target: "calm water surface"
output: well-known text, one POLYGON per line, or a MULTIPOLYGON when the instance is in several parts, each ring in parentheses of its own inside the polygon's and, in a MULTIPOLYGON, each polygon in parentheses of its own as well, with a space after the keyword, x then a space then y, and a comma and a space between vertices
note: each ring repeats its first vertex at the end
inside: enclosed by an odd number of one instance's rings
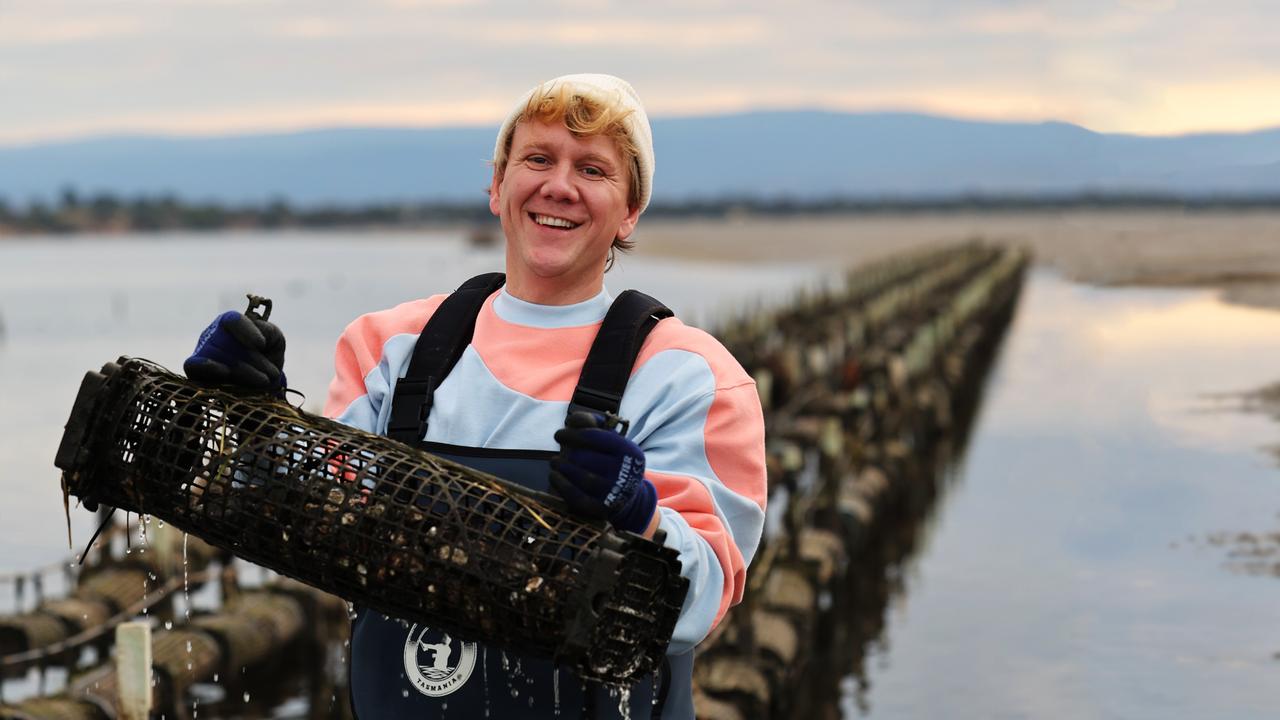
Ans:
POLYGON ((1263 447, 1280 442, 1280 427, 1264 417, 1229 411, 1215 393, 1249 390, 1280 379, 1280 313, 1223 305, 1211 291, 1092 290, 1037 273, 1030 281, 993 376, 965 457, 904 565, 890 571, 904 586, 889 603, 882 635, 872 643, 862 677, 846 679, 845 717, 904 718, 1280 718, 1280 578, 1233 574, 1224 568, 1227 550, 1203 542, 1218 531, 1276 531, 1280 525, 1280 473, 1263 447))
MULTIPOLYGON (((1280 441, 1280 427, 1263 417, 1227 411, 1213 394, 1250 389, 1280 379, 1280 314, 1222 305, 1210 291, 1092 290, 1034 273, 993 376, 966 454, 903 563, 891 570, 899 581, 859 677, 849 676, 842 705, 847 718, 1259 718, 1280 716, 1280 579, 1232 574, 1224 568, 1226 551, 1202 541, 1221 531, 1274 531, 1280 523, 1280 473, 1262 447, 1280 441)), ((330 372, 333 341, 355 315, 456 286, 467 276, 501 266, 500 250, 474 251, 453 237, 315 234, 287 236, 199 236, 0 243, 0 515, 0 572, 63 560, 67 552, 54 452, 82 373, 122 354, 143 356, 177 369, 208 318, 225 307, 242 308, 246 290, 275 298, 275 319, 287 332, 290 383, 307 394, 306 408, 318 410, 330 372)), ((824 272, 814 264, 746 267, 625 258, 607 280, 612 290, 640 286, 700 325, 744 304, 781 299, 824 272)), ((87 541, 91 516, 72 512, 76 540, 87 541)))

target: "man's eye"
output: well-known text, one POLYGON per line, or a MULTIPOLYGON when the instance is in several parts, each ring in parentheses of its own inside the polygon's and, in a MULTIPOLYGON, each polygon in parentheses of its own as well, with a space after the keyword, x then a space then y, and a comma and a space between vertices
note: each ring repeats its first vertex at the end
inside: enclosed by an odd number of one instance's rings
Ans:
POLYGON ((586 166, 581 170, 584 174, 590 177, 604 177, 605 173, 600 168, 593 166, 586 166))
POLYGON ((532 165, 544 165, 549 164, 549 160, 546 156, 540 155, 531 155, 525 160, 532 165))

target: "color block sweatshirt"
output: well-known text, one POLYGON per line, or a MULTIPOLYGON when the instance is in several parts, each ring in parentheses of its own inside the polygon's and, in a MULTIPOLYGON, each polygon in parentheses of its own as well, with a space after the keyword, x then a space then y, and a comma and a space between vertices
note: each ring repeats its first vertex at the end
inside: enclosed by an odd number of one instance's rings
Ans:
MULTIPOLYGON (((656 324, 640 350, 618 412, 631 423, 627 434, 646 454, 646 477, 655 485, 665 543, 677 551, 690 586, 668 653, 683 653, 703 639, 743 594, 746 568, 758 546, 763 526, 766 486, 763 417, 754 382, 718 340, 671 317, 656 324)), ((490 296, 479 313, 472 342, 435 393, 425 440, 468 447, 556 451, 553 433, 564 425, 570 399, 594 337, 613 299, 606 291, 580 304, 544 307, 519 300, 502 289, 490 296)), ((446 296, 437 295, 359 317, 347 327, 337 343, 335 367, 324 414, 341 422, 373 433, 385 433, 395 381, 405 374, 419 332, 446 296)))

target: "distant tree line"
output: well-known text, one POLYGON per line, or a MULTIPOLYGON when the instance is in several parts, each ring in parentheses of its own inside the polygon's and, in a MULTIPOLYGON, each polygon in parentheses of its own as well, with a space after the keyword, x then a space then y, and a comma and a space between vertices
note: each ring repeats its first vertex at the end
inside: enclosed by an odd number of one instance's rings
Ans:
MULTIPOLYGON (((34 201, 20 208, 0 197, 0 234, 60 234, 84 232, 112 233, 193 230, 377 227, 405 227, 446 224, 481 224, 493 222, 486 204, 430 201, 355 205, 295 205, 282 198, 259 204, 232 204, 185 201, 170 195, 122 197, 105 192, 83 197, 73 189, 65 189, 55 202, 34 201)), ((995 195, 973 194, 931 197, 908 196, 868 198, 835 197, 820 199, 767 198, 721 198, 654 203, 646 213, 650 217, 713 219, 746 216, 799 216, 850 214, 979 211, 983 212, 1155 208, 1198 210, 1233 209, 1280 209, 1280 195, 1185 196, 1157 194, 1083 193, 1024 195, 995 195)))
POLYGON ((480 221, 489 217, 487 205, 472 203, 377 203, 356 206, 321 205, 302 207, 283 199, 274 199, 261 204, 233 204, 185 201, 170 195, 122 197, 107 193, 83 197, 73 190, 64 190, 55 203, 35 201, 20 209, 0 198, 0 234, 44 234, 90 232, 144 232, 174 230, 195 230, 313 228, 363 226, 407 226, 436 223, 464 223, 480 221))

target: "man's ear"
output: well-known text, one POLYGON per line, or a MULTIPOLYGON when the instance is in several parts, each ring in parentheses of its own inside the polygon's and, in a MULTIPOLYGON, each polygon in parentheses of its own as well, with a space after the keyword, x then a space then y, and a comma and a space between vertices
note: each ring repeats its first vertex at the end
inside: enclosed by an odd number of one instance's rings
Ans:
POLYGON ((640 214, 640 208, 637 206, 629 208, 629 212, 623 219, 619 227, 615 239, 625 241, 633 233, 640 214))
POLYGON ((494 216, 500 216, 500 209, 501 205, 500 190, 502 178, 497 168, 495 167, 490 186, 488 190, 489 200, 489 209, 494 216))

